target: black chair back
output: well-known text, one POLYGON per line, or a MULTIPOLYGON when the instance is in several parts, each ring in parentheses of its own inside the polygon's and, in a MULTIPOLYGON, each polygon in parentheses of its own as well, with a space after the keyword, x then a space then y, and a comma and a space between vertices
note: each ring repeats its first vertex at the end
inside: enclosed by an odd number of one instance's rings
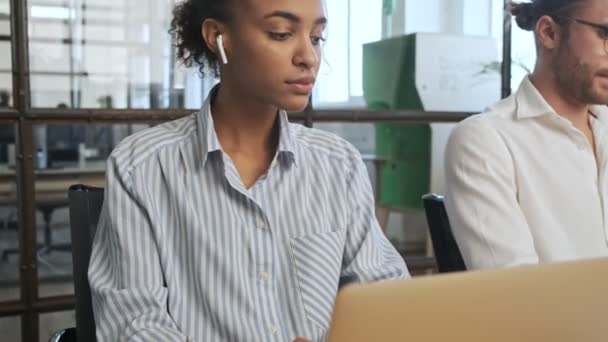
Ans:
POLYGON ((428 194, 422 197, 425 210, 436 260, 439 273, 465 271, 466 267, 452 232, 448 217, 445 209, 443 196, 432 194, 428 194))
POLYGON ((92 245, 104 198, 104 190, 101 188, 96 188, 83 185, 75 185, 69 188, 69 202, 70 224, 72 247, 73 269, 74 284, 76 299, 76 335, 78 341, 95 341, 95 327, 90 289, 88 281, 87 274, 91 253, 92 245))

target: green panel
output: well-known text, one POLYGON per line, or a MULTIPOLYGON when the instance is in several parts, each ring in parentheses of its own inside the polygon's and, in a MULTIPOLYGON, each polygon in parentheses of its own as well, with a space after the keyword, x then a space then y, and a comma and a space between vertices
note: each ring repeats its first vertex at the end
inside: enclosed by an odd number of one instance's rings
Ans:
MULTIPOLYGON (((376 155, 389 159, 380 170, 380 204, 384 206, 407 208, 418 208, 422 207, 421 196, 430 190, 431 130, 429 124, 407 124, 381 123, 376 125, 376 155)), ((364 66, 363 79, 364 95, 370 109, 422 110, 422 104, 415 85, 415 61, 416 35, 408 35, 365 45, 363 57, 364 66)))
POLYGON ((407 124, 385 123, 379 123, 375 125, 376 127, 376 153, 380 156, 390 157, 394 159, 407 160, 424 160, 430 150, 431 130, 429 124, 407 124))
POLYGON ((425 124, 414 125, 410 124, 390 124, 382 123, 376 125, 376 151, 377 155, 386 157, 390 160, 383 164, 380 174, 380 204, 384 206, 406 208, 421 208, 421 196, 429 192, 430 186, 431 148, 431 130, 429 125, 425 124))
POLYGON ((414 110, 422 109, 422 104, 415 86, 415 59, 416 35, 407 35, 382 41, 365 44, 363 50, 363 87, 365 100, 370 109, 391 109, 414 110))

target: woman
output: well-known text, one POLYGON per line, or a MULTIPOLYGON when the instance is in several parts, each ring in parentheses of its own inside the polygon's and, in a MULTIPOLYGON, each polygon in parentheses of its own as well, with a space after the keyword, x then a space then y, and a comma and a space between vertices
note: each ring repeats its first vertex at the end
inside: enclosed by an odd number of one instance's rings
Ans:
POLYGON ((176 7, 172 24, 180 58, 187 64, 218 71, 222 82, 213 90, 200 112, 129 137, 116 148, 109 160, 105 202, 95 242, 89 273, 99 340, 226 341, 292 341, 298 336, 317 341, 326 337, 338 285, 408 277, 403 260, 383 235, 374 216, 373 197, 366 170, 356 149, 334 135, 288 123, 286 111, 301 111, 307 104, 320 65, 322 37, 326 22, 321 0, 186 0, 176 7))

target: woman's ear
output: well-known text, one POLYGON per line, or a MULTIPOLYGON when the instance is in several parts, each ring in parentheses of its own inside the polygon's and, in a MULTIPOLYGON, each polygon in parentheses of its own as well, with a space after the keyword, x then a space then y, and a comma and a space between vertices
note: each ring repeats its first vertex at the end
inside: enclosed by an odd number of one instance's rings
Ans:
POLYGON ((206 19, 203 23, 201 27, 201 34, 208 48, 215 53, 218 58, 225 64, 227 63, 226 53, 227 41, 227 36, 225 26, 216 20, 214 19, 206 19))

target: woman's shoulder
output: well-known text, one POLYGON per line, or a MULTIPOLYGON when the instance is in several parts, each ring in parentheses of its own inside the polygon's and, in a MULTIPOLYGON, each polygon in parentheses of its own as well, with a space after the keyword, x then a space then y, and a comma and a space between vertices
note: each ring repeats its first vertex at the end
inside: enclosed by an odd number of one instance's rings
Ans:
POLYGON ((159 151, 172 146, 177 146, 190 137, 196 132, 196 126, 195 113, 182 118, 144 129, 129 136, 124 139, 115 147, 110 156, 116 163, 133 168, 153 156, 159 151))

